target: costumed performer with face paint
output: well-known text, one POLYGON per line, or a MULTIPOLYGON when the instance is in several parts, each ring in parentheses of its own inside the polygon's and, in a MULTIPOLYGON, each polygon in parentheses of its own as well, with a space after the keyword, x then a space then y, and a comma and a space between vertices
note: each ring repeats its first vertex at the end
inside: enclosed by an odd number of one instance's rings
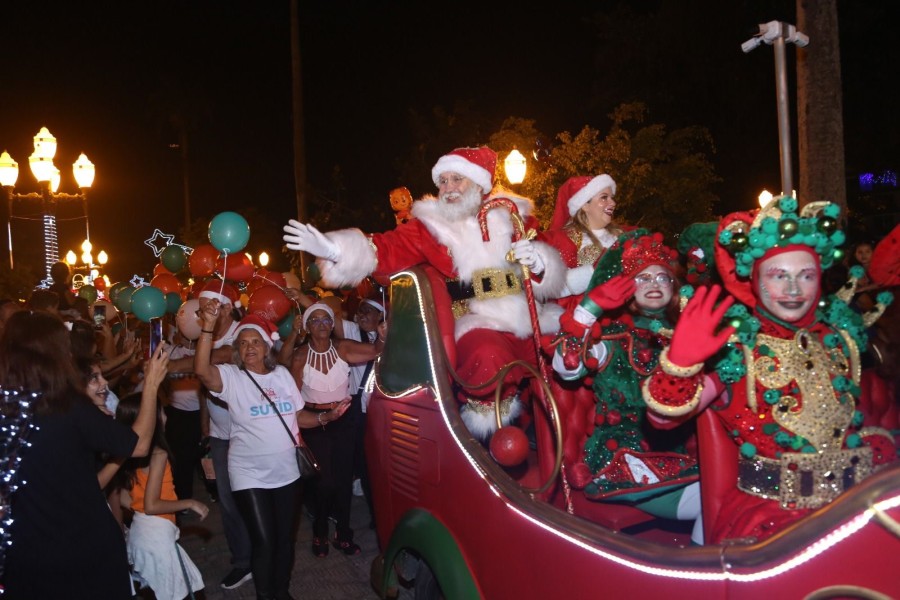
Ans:
MULTIPOLYGON (((796 199, 783 196, 756 212, 729 214, 720 224, 715 251, 716 268, 731 296, 717 305, 720 287, 699 288, 682 313, 668 349, 661 354, 659 365, 642 389, 653 421, 662 428, 676 425, 704 410, 714 410, 718 422, 736 446, 736 464, 719 465, 736 473, 733 488, 729 485, 709 526, 707 542, 763 540, 837 497, 840 493, 896 458, 893 438, 885 429, 862 426, 864 417, 858 407, 861 350, 866 344, 865 326, 880 315, 878 311, 862 316, 851 310, 844 299, 833 296, 820 302, 822 271, 840 256, 844 235, 837 227, 838 206, 825 202, 811 203, 798 213, 796 199)), ((883 295, 879 304, 880 311, 890 299, 883 295)), ((701 469, 714 469, 718 466, 701 464, 701 469)))
MULTIPOLYGON (((665 431, 655 429, 645 421, 646 406, 641 393, 641 384, 657 365, 660 352, 668 345, 678 308, 674 291, 677 283, 678 253, 663 244, 662 234, 650 234, 643 229, 625 233, 600 259, 584 299, 562 317, 563 331, 557 339, 553 362, 554 370, 565 380, 586 380, 594 395, 592 410, 574 415, 583 422, 567 430, 566 447, 578 445, 578 459, 568 467, 568 483, 592 501, 634 501, 637 507, 659 517, 695 521, 700 512, 697 458, 687 453, 687 443, 694 430, 688 425, 665 431)), ((702 525, 698 524, 694 542, 702 543, 702 525)))

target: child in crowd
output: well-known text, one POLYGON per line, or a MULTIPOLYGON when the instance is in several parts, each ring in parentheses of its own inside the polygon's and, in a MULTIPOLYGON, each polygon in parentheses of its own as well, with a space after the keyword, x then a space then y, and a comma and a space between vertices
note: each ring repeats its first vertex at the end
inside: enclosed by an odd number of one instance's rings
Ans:
MULTIPOLYGON (((185 509, 195 512, 203 520, 210 511, 205 504, 193 499, 179 500, 175 494, 169 452, 164 433, 164 413, 160 411, 149 457, 128 459, 120 470, 120 491, 122 504, 135 512, 127 540, 128 555, 135 573, 150 586, 157 598, 179 600, 194 591, 203 590, 204 584, 198 569, 177 542, 179 532, 174 514, 185 509)), ((129 426, 137 416, 141 394, 132 394, 121 399, 116 412, 116 420, 129 426)))

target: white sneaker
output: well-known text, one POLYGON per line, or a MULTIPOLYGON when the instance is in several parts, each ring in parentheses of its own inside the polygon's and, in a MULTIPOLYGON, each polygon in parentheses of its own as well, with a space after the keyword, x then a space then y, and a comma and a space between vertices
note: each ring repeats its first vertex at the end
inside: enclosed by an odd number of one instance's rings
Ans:
POLYGON ((353 480, 352 492, 354 496, 360 497, 364 495, 363 488, 362 490, 361 480, 358 478, 353 480))

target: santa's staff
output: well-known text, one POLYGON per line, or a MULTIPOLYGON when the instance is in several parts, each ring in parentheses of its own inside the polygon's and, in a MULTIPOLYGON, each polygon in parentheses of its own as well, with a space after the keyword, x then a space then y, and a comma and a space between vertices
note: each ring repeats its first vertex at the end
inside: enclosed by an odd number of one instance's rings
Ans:
MULTIPOLYGON (((507 198, 500 197, 491 199, 483 203, 478 212, 477 217, 484 243, 490 241, 490 235, 487 223, 487 213, 492 209, 500 207, 505 208, 509 211, 513 227, 512 240, 513 244, 523 238, 531 240, 537 233, 532 229, 526 233, 523 221, 514 202, 507 198)), ((548 370, 541 351, 540 334, 540 324, 531 282, 531 276, 529 268, 521 263, 523 274, 523 287, 525 292, 532 324, 533 337, 539 370, 546 381, 548 378, 548 370)), ((512 262, 511 251, 507 256, 508 261, 512 262)))

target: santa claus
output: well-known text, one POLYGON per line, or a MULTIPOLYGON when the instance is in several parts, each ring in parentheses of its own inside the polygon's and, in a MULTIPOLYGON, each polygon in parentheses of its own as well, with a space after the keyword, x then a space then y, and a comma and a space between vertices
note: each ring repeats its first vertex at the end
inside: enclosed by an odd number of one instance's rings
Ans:
POLYGON ((367 235, 355 228, 323 234, 313 226, 292 220, 284 228, 284 239, 289 249, 315 254, 324 284, 334 287, 357 284, 368 275, 383 277, 416 265, 429 264, 445 277, 453 304, 458 361, 456 371, 463 383, 461 397, 463 419, 476 437, 486 440, 496 427, 493 402, 497 385, 501 385, 501 412, 506 423, 522 411, 517 386, 525 375, 524 369, 512 368, 502 381, 484 385, 505 365, 518 359, 535 365, 536 357, 529 308, 523 288, 523 266, 530 270, 541 330, 548 333, 558 330, 559 306, 542 305, 540 301, 557 297, 565 287, 566 269, 557 251, 545 243, 523 239, 512 243, 514 230, 509 209, 501 207, 486 212, 489 241, 483 240, 478 214, 483 204, 499 196, 513 201, 528 231, 538 229, 531 200, 506 193, 492 197, 497 155, 488 147, 456 149, 440 158, 432 169, 432 178, 439 191, 437 197, 426 197, 412 205, 412 219, 385 233, 367 235), (511 250, 516 262, 506 260, 511 250))

